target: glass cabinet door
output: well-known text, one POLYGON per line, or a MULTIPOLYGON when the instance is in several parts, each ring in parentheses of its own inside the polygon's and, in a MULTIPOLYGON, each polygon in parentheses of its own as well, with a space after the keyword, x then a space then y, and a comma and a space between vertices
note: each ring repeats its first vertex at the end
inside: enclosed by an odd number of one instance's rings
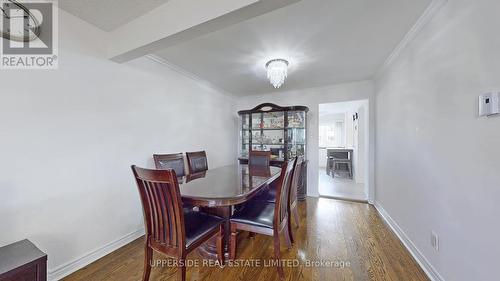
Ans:
POLYGON ((240 142, 239 147, 240 153, 240 157, 247 158, 251 150, 260 151, 271 151, 271 160, 287 160, 297 156, 305 156, 306 150, 306 111, 270 111, 250 113, 245 113, 240 115, 240 142))
POLYGON ((239 156, 244 158, 248 157, 250 144, 250 131, 248 130, 242 130, 241 133, 240 137, 241 141, 240 148, 240 154, 239 156))
POLYGON ((250 114, 242 114, 244 115, 240 115, 240 121, 239 148, 239 156, 244 158, 248 157, 249 150, 250 136, 250 114))
POLYGON ((306 151, 306 112, 302 111, 291 111, 287 113, 288 115, 288 123, 286 131, 287 136, 287 160, 297 156, 304 156, 306 151))
POLYGON ((249 144, 243 144, 240 149, 240 153, 239 157, 246 158, 248 157, 249 153, 249 144))
POLYGON ((284 127, 284 112, 269 112, 267 113, 263 113, 262 116, 262 129, 283 129, 284 127))
POLYGON ((262 124, 262 114, 260 113, 254 113, 252 114, 251 115, 251 120, 252 124, 251 128, 252 130, 259 129, 261 128, 262 124))
POLYGON ((304 111, 289 111, 288 114, 288 123, 287 127, 290 128, 305 128, 306 122, 305 118, 306 114, 304 111))
POLYGON ((287 130, 288 156, 287 154, 288 159, 298 156, 306 155, 305 154, 306 138, 305 133, 305 129, 303 128, 288 128, 287 130))
POLYGON ((284 129, 271 129, 265 130, 265 128, 262 132, 262 150, 267 151, 271 151, 271 160, 284 160, 285 142, 284 129))
POLYGON ((242 144, 249 144, 250 142, 250 131, 248 130, 242 130, 241 132, 241 136, 242 144))
POLYGON ((240 128, 243 130, 249 130, 250 128, 250 114, 242 114, 244 115, 240 115, 240 128))
POLYGON ((284 133, 283 129, 279 130, 263 130, 262 132, 261 139, 261 143, 264 145, 284 145, 284 133))
POLYGON ((262 118, 262 128, 261 126, 262 134, 262 144, 269 146, 277 146, 284 145, 285 141, 284 140, 284 112, 270 112, 268 113, 263 113, 262 118))

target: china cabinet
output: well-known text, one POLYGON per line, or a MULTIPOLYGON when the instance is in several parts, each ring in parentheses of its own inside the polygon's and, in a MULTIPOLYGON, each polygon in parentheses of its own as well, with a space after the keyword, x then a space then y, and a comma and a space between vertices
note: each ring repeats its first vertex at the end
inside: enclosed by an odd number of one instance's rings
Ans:
MULTIPOLYGON (((239 111, 239 128, 240 132, 239 136, 239 159, 240 163, 247 163, 249 151, 271 151, 271 165, 280 166, 283 162, 297 156, 302 156, 306 157, 307 125, 307 116, 308 108, 304 106, 297 106, 283 107, 270 103, 265 103, 259 105, 252 109, 239 111)), ((306 196, 306 178, 307 170, 304 166, 299 186, 298 196, 302 201, 306 196)))

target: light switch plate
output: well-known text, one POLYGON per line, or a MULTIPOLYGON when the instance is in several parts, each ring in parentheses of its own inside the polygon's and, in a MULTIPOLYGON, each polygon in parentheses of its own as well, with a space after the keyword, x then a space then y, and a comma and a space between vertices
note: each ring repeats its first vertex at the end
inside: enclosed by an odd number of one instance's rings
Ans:
POLYGON ((500 100, 499 93, 489 93, 479 96, 479 116, 490 116, 495 115, 500 113, 500 100))

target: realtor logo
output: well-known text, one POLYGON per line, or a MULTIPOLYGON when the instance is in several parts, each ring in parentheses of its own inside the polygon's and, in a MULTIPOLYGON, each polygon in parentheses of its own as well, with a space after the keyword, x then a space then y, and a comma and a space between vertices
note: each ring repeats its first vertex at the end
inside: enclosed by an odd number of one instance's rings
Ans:
POLYGON ((2 17, 0 29, 2 40, 0 56, 0 68, 7 69, 56 69, 58 66, 58 51, 57 6, 55 1, 47 0, 24 0, 20 1, 12 0, 0 0, 1 6, 1 17, 2 17))

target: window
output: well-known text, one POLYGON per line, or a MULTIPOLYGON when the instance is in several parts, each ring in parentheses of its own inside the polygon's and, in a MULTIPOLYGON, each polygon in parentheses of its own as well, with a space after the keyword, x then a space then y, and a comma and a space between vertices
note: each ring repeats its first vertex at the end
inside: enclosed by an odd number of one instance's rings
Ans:
POLYGON ((333 123, 326 125, 319 125, 319 147, 344 147, 344 121, 337 121, 333 123))

